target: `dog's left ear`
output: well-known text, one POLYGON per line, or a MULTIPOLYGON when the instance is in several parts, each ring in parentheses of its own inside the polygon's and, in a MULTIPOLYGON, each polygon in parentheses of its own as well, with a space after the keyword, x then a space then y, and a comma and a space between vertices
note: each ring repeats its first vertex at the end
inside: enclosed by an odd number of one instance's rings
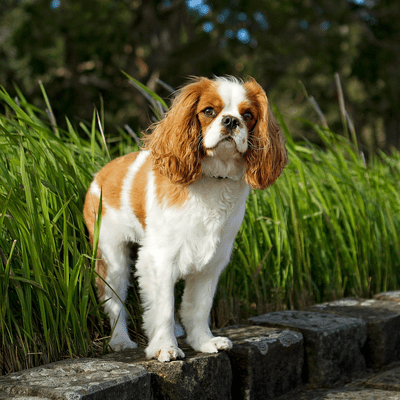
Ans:
POLYGON ((145 144, 144 149, 149 150, 153 159, 153 163, 162 175, 166 177, 173 183, 188 185, 200 178, 202 173, 201 162, 202 156, 199 143, 201 136, 201 127, 196 115, 196 110, 199 99, 202 92, 207 86, 211 85, 211 81, 205 78, 198 78, 178 91, 170 109, 163 120, 155 124, 155 128, 153 132, 145 137, 144 142, 145 144))
POLYGON ((245 177, 247 183, 255 189, 264 189, 273 184, 282 172, 288 161, 287 151, 285 145, 286 141, 268 106, 268 100, 264 91, 258 83, 251 77, 244 85, 248 97, 257 109, 258 118, 255 126, 253 130, 249 135, 249 147, 245 155, 246 168, 245 177))

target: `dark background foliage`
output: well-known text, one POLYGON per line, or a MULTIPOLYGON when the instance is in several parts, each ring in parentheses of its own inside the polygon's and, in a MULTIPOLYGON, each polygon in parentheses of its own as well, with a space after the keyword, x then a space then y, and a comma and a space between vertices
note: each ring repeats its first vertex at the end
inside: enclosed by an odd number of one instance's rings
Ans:
POLYGON ((104 103, 106 131, 111 132, 128 123, 135 130, 145 129, 151 120, 145 101, 122 74, 121 69, 166 97, 169 92, 156 82, 160 79, 174 87, 182 85, 190 74, 207 76, 231 74, 239 77, 254 76, 262 85, 271 99, 287 117, 292 133, 310 134, 299 119, 305 118, 319 123, 319 119, 306 94, 315 98, 332 129, 341 130, 341 123, 334 74, 339 72, 344 92, 347 110, 355 125, 359 140, 370 148, 400 148, 399 130, 400 120, 400 10, 396 0, 107 0, 0 0, 0 84, 13 94, 13 85, 17 85, 29 100, 42 107, 43 102, 38 80, 43 81, 59 125, 63 126, 65 114, 76 122, 91 120, 94 106, 100 109, 104 103))

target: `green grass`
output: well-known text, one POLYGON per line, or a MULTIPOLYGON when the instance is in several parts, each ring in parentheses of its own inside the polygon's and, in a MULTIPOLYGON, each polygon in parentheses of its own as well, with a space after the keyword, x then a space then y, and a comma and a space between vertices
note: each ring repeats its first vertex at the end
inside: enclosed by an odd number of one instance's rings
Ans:
MULTIPOLYGON (((89 245, 82 216, 84 196, 94 173, 114 157, 138 149, 132 138, 121 130, 119 137, 105 140, 100 127, 102 118, 95 112, 91 124, 82 124, 76 129, 67 121, 68 131, 60 131, 50 110, 49 115, 27 103, 22 94, 18 92, 18 102, 1 90, 0 101, 5 110, 0 116, 0 374, 70 357, 91 356, 105 352, 109 328, 95 295, 92 250, 89 245)), ((236 321, 253 313, 286 308, 300 308, 312 303, 353 295, 369 297, 376 292, 398 288, 400 283, 400 206, 398 184, 400 169, 400 154, 395 152, 389 156, 382 153, 372 157, 366 165, 355 146, 345 139, 317 126, 312 126, 319 134, 325 145, 324 150, 309 143, 294 143, 278 113, 282 128, 287 137, 290 162, 277 184, 265 191, 254 191, 249 198, 246 216, 236 242, 231 262, 221 279, 213 311, 214 323, 219 326, 236 321)), ((132 330, 139 333, 140 307, 136 292, 131 292, 129 308, 131 314, 132 330)), ((43 90, 49 111, 50 104, 43 90)))
MULTIPOLYGON (((27 104, 23 96, 19 94, 19 105, 3 90, 0 94, 0 100, 6 109, 6 115, 0 115, 0 256, 0 370, 4 373, 67 357, 94 355, 105 342, 96 343, 95 339, 104 337, 101 310, 97 302, 93 285, 93 273, 92 251, 85 233, 82 209, 85 194, 95 172, 111 159, 102 136, 95 128, 97 119, 95 114, 91 126, 80 125, 81 133, 87 140, 81 139, 70 123, 68 132, 62 132, 44 122, 47 118, 45 113, 27 104)), ((132 144, 128 137, 122 137, 128 150, 132 144)))
MULTIPOLYGON (((218 300, 226 305, 232 297, 239 299, 242 311, 249 313, 276 309, 293 308, 300 309, 310 304, 350 296, 368 297, 379 292, 399 288, 400 284, 400 192, 398 184, 400 173, 400 154, 395 151, 389 156, 383 153, 373 155, 367 164, 357 148, 346 139, 316 125, 311 125, 318 133, 325 146, 325 151, 309 143, 298 144, 292 141, 281 116, 277 113, 280 124, 286 135, 290 162, 276 184, 265 191, 254 191, 249 198, 245 218, 237 239, 230 266, 223 275, 220 283, 218 300)), ((228 313, 223 316, 227 320, 236 316, 228 313)))

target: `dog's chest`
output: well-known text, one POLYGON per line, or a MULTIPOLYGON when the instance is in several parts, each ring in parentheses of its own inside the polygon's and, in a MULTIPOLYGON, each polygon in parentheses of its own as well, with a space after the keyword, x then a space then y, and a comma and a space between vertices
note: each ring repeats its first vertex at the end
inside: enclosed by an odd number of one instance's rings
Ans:
POLYGON ((230 253, 233 241, 242 222, 247 194, 247 189, 242 185, 236 182, 216 182, 220 185, 197 185, 191 191, 191 197, 181 221, 180 226, 181 231, 178 235, 180 244, 177 256, 180 270, 184 273, 193 268, 200 270, 215 259, 230 253))

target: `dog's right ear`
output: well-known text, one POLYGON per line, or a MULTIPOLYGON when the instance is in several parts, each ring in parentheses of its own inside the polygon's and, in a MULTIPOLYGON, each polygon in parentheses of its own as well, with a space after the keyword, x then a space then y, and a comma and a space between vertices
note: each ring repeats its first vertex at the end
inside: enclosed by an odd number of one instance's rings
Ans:
POLYGON ((202 156, 200 147, 201 133, 201 127, 196 115, 196 108, 203 91, 213 83, 208 78, 199 78, 194 81, 181 88, 177 93, 170 109, 163 120, 155 124, 153 133, 146 135, 144 139, 144 149, 150 151, 154 165, 162 175, 166 177, 173 183, 188 185, 199 179, 202 175, 201 160, 202 156))

